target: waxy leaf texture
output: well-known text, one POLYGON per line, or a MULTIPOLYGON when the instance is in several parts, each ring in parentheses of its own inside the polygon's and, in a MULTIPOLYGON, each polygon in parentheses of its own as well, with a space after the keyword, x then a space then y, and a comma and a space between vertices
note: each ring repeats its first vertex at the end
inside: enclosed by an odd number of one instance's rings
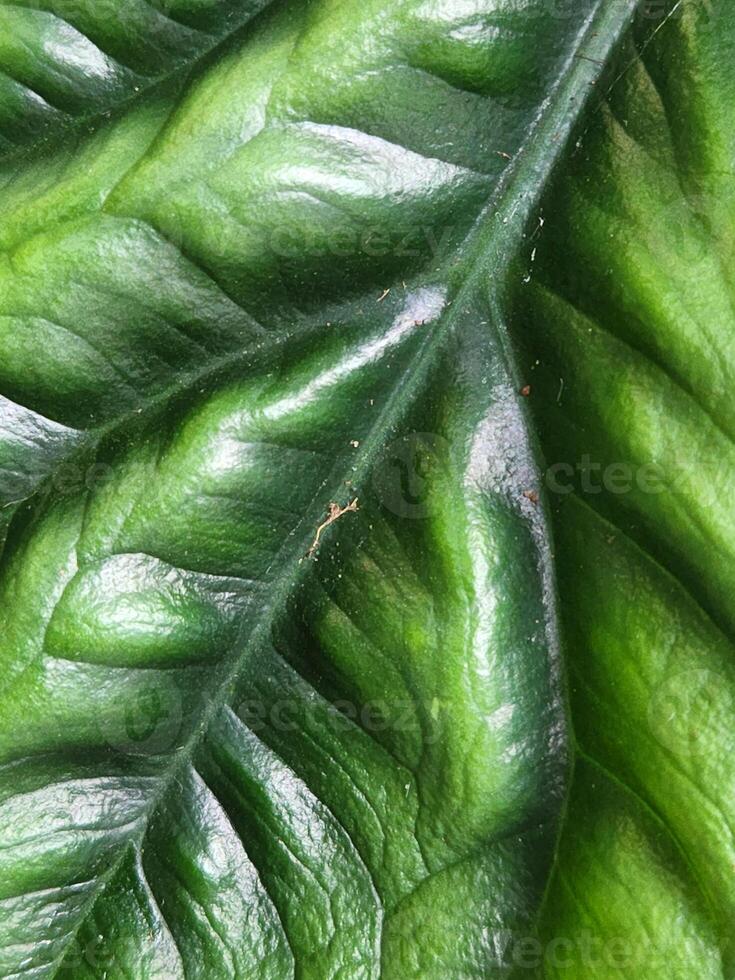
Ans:
POLYGON ((716 1, 554 0, 0 0, 0 977, 113 980, 466 980, 503 977, 731 978, 730 925, 735 904, 731 735, 735 692, 732 640, 735 530, 729 493, 732 449, 733 157, 735 153, 735 18, 716 1))

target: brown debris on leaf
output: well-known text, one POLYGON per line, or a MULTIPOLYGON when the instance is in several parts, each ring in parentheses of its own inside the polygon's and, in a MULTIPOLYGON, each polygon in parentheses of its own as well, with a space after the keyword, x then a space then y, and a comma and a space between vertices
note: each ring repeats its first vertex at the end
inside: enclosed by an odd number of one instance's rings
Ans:
POLYGON ((345 514, 349 512, 356 512, 358 509, 358 498, 355 498, 343 507, 333 501, 329 505, 328 517, 317 527, 314 539, 306 556, 307 559, 313 557, 319 546, 321 536, 324 530, 345 514))

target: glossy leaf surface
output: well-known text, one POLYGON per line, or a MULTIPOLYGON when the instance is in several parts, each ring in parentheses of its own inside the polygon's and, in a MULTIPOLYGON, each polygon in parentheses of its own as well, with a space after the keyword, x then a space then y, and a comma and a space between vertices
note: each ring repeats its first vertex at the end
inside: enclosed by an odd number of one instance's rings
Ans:
POLYGON ((560 855, 546 907, 542 939, 558 953, 545 972, 554 977, 732 977, 733 864, 735 860, 732 738, 735 679, 733 653, 733 510, 729 487, 733 463, 733 237, 732 179, 735 25, 725 5, 683 4, 647 44, 633 35, 619 56, 623 77, 580 132, 543 205, 543 226, 514 281, 514 322, 548 465, 546 481, 554 512, 556 560, 570 673, 571 706, 580 754, 560 855))
POLYGON ((552 568, 533 448, 496 292, 535 201, 609 51, 626 25, 633 4, 584 2, 562 17, 543 2, 322 2, 277 4, 255 18, 255 5, 188 2, 88 6, 2 4, 0 121, 10 148, 2 161, 0 249, 0 466, 5 540, 0 577, 0 973, 27 977, 474 977, 505 974, 497 946, 534 928, 551 864, 568 771, 552 568))

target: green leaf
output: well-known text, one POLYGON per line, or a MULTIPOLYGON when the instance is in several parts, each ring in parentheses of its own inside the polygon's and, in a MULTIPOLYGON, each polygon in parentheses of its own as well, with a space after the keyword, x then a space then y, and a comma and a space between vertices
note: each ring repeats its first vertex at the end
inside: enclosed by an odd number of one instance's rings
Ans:
POLYGON ((190 68, 245 25, 268 4, 268 0, 141 0, 83 3, 69 0, 5 0, 0 5, 0 150, 10 154, 15 148, 39 139, 54 140, 79 122, 96 126, 94 116, 108 115, 165 80, 181 85, 190 68))
POLYGON ((580 758, 565 833, 543 920, 544 949, 560 954, 546 957, 547 976, 590 978, 620 975, 649 978, 730 977, 733 969, 732 920, 735 913, 732 725, 735 687, 733 596, 735 543, 729 476, 735 463, 730 399, 733 383, 732 175, 735 26, 723 4, 679 4, 649 45, 635 34, 620 55, 621 80, 582 129, 542 208, 544 224, 512 286, 513 320, 548 465, 563 619, 570 667, 571 706, 580 758))
POLYGON ((4 156, 0 181, 0 420, 0 474, 6 538, 0 580, 0 973, 28 977, 479 977, 505 974, 506 939, 533 929, 552 860, 568 771, 552 567, 534 450, 499 302, 505 272, 556 158, 634 3, 586 0, 564 15, 545 2, 331 0, 277 5, 253 20, 254 4, 205 2, 72 4, 1 4, 2 135, 32 145, 4 156))

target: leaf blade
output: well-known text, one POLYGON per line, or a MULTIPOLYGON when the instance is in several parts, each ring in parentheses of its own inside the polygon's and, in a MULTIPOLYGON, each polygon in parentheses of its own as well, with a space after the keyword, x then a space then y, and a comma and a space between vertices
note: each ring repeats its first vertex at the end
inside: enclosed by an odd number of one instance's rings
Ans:
MULTIPOLYGON (((117 860, 82 836, 79 861, 87 850, 98 873, 93 894, 67 900, 66 942, 94 916, 95 900, 119 872, 130 880, 129 851, 141 848, 149 819, 206 732, 254 652, 267 643, 281 610, 313 571, 304 559, 331 498, 344 496, 345 476, 359 488, 363 513, 337 523, 320 562, 333 562, 342 536, 380 508, 375 491, 362 492, 390 437, 400 436, 405 417, 431 419, 441 443, 433 496, 448 486, 460 517, 439 508, 431 523, 462 571, 444 569, 455 603, 445 602, 438 619, 453 651, 445 679, 438 669, 442 653, 418 632, 414 647, 393 655, 421 654, 428 661, 422 671, 406 662, 416 724, 437 738, 407 811, 417 806, 417 827, 396 835, 396 859, 383 871, 397 899, 412 892, 390 940, 398 949, 435 904, 432 887, 419 887, 428 869, 463 888, 477 924, 487 903, 487 873, 471 857, 497 836, 500 864, 509 878, 519 872, 523 895, 511 895, 507 915, 522 924, 532 917, 542 883, 538 868, 548 863, 564 784, 563 724, 544 518, 528 495, 535 468, 501 328, 485 295, 484 268, 460 284, 461 265, 445 285, 426 272, 378 302, 369 292, 304 317, 289 282, 269 328, 284 335, 257 352, 211 370, 212 388, 192 396, 192 384, 152 390, 143 419, 128 411, 121 426, 95 433, 96 461, 109 465, 107 485, 67 498, 42 500, 14 523, 6 555, 10 599, 19 582, 36 577, 31 543, 40 543, 64 602, 49 602, 46 588, 33 583, 46 645, 5 654, 20 680, 3 725, 5 760, 18 762, 11 785, 59 782, 69 770, 94 781, 100 743, 109 777, 124 788, 128 769, 155 788, 132 806, 133 816, 117 831, 117 860), (519 570, 507 592, 492 555, 514 553, 519 570), (456 718, 441 719, 441 681, 449 678, 456 718), (501 698, 487 686, 496 655, 503 658, 501 698), (522 843, 510 853, 501 840, 518 830, 522 843), (488 444, 499 454, 489 466, 480 461, 488 444), (20 724, 31 691, 36 713, 20 724), (467 669, 477 672, 469 692, 462 688, 467 669), (297 330, 284 330, 284 312, 296 319, 297 330), (528 823, 541 820, 542 831, 525 835, 528 823), (250 367, 245 381, 238 372, 241 359, 250 367), (206 604, 220 617, 208 626, 206 604), (429 398, 422 387, 431 379, 436 392, 429 398), (33 755, 52 752, 42 766, 33 755), (534 680, 522 680, 530 661, 534 680), (229 634, 231 611, 238 638, 229 634)), ((104 258, 151 239, 151 266, 170 253, 170 245, 137 219, 97 217, 90 198, 81 219, 60 209, 48 234, 53 242, 81 233, 94 261, 91 272, 105 271, 104 258)), ((436 971, 460 962, 495 969, 491 942, 467 928, 457 949, 435 948, 436 971)), ((600 22, 612 44, 630 10, 598 5, 602 12, 573 43, 587 43, 600 22)), ((225 249, 217 285, 247 308, 240 266, 232 275, 225 249)), ((357 662, 342 671, 326 702, 352 687, 352 704, 362 704, 370 689, 354 691, 357 662)), ((537 163, 548 126, 572 123, 567 105, 556 105, 535 131, 537 163)), ((335 967, 327 942, 299 968, 318 977, 335 967)), ((376 975, 381 967, 368 937, 356 975, 376 975)), ((64 810, 64 788, 55 788, 35 821, 42 827, 53 810, 64 810)), ((7 602, 11 634, 25 630, 30 594, 16 610, 7 602)), ((414 157, 385 148, 370 160, 413 166, 414 157)), ((40 944, 45 922, 23 924, 22 946, 40 944)), ((91 837, 106 818, 104 794, 91 802, 91 837)), ((39 976, 55 973, 61 957, 56 944, 51 958, 37 960, 39 976)), ((589 72, 566 62, 571 88, 584 88, 589 72)), ((321 642, 336 660, 342 643, 321 626, 321 642)), ((509 222, 516 214, 510 180, 504 197, 509 222)), ((380 185, 383 174, 368 170, 361 185, 380 185)), ((459 253, 466 270, 476 261, 471 247, 459 253)), ((173 953, 159 921, 163 960, 173 953)), ((458 172, 439 167, 438 174, 451 185, 458 172)), ((251 325, 253 317, 234 313, 235 323, 251 325)), ((14 872, 19 878, 26 863, 23 853, 14 872)), ((428 204, 418 193, 419 218, 428 204)), ((211 272, 212 257, 196 261, 211 272)), ((540 183, 536 163, 528 180, 540 183)), ((33 231, 33 246, 48 247, 33 231)), ((123 288, 115 302, 130 303, 123 288)), ((87 294, 73 294, 78 309, 87 294)), ((525 208, 534 200, 525 185, 525 208)))

